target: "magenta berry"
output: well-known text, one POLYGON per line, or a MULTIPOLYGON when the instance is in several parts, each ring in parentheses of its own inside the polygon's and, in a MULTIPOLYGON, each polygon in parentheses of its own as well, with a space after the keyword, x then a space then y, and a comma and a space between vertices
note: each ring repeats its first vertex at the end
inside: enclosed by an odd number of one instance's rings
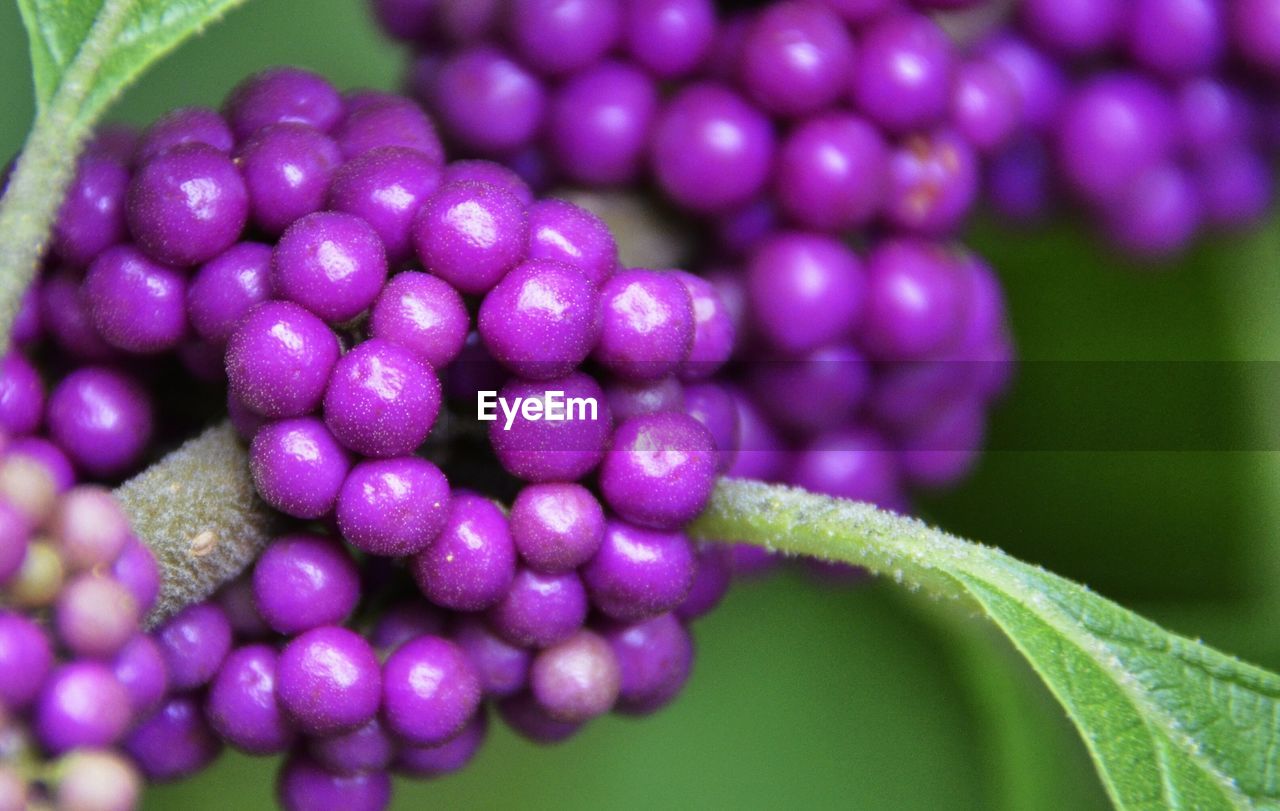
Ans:
POLYGON ((418 746, 440 745, 458 733, 477 710, 480 700, 480 683, 473 667, 462 651, 453 642, 434 636, 421 636, 399 647, 386 661, 382 696, 383 716, 389 728, 402 739, 418 746))
POLYGON ((691 589, 694 575, 694 554, 684 533, 651 530, 612 520, 607 526, 601 548, 581 572, 594 606, 611 618, 627 621, 635 621, 661 614, 677 607, 691 589))
POLYGON ((509 516, 511 536, 523 561, 538 572, 567 572, 584 563, 594 555, 602 540, 604 529, 604 513, 598 501, 585 487, 571 483, 530 485, 523 488, 512 504, 509 516))
POLYGON ((516 554, 506 517, 493 502, 482 496, 464 492, 453 495, 444 528, 434 542, 411 559, 411 571, 423 593, 436 605, 460 611, 477 611, 495 604, 504 596, 514 577, 516 554))
POLYGON ((381 667, 370 645, 358 634, 338 626, 323 626, 301 633, 282 649, 276 667, 276 694, 280 705, 298 730, 310 735, 330 735, 354 729, 368 722, 378 710, 382 685, 381 667))
POLYGON ((413 238, 417 256, 426 271, 443 279, 463 293, 476 294, 489 290, 525 256, 528 227, 525 207, 513 193, 504 187, 485 183, 464 182, 445 185, 429 198, 420 210, 413 227, 413 238))
POLYGON ((386 340, 408 349, 434 369, 441 369, 455 359, 462 350, 469 328, 469 318, 463 299, 454 288, 437 277, 422 272, 406 271, 392 277, 376 301, 370 314, 369 327, 371 337, 386 340))
POLYGON ((249 194, 239 172, 230 157, 207 144, 189 143, 164 151, 142 165, 131 180, 126 205, 130 232, 143 251, 160 263, 181 266, 196 264, 213 258, 234 243, 241 234, 249 215, 249 194))
POLYGON ((367 553, 390 556, 405 556, 421 552, 436 538, 444 527, 449 513, 450 489, 444 474, 432 463, 416 457, 362 461, 350 471, 339 494, 336 509, 338 525, 344 538, 355 547, 367 553))
POLYGON ((94 261, 84 280, 83 291, 90 318, 97 332, 113 346, 132 353, 144 354, 157 353, 175 348, 187 333, 186 278, 179 270, 155 262, 133 247, 120 246, 106 250, 94 261))
POLYGON ((479 332, 492 356, 522 378, 544 380, 562 377, 575 369, 588 356, 600 333, 599 297, 593 282, 576 268, 555 261, 535 260, 523 263, 507 274, 486 296, 481 306, 478 319, 479 332))
POLYGON ((300 418, 284 420, 266 425, 256 433, 251 443, 250 460, 255 487, 263 499, 270 505, 284 513, 299 518, 320 518, 333 508, 351 463, 348 454, 318 418, 300 418))
POLYGON ((636 524, 663 529, 674 529, 693 519, 702 510, 714 484, 718 461, 714 437, 699 420, 685 414, 662 413, 635 417, 622 423, 615 431, 610 449, 601 465, 600 486, 606 503, 624 519, 636 524))
POLYGON ((425 440, 435 422, 440 407, 441 391, 439 382, 431 368, 408 350, 385 340, 373 339, 361 344, 342 357, 334 367, 324 398, 325 423, 341 443, 351 450, 367 456, 389 457, 410 454, 425 440))
POLYGON ((257 560, 253 572, 254 603, 263 620, 276 632, 293 635, 317 626, 342 623, 354 609, 360 594, 359 573, 355 562, 337 542, 317 535, 288 535, 274 540, 257 560))
POLYGON ((287 229, 276 246, 272 266, 272 287, 276 295, 299 304, 330 323, 339 323, 352 319, 370 306, 379 293, 387 275, 386 253, 377 232, 361 218, 341 212, 318 212, 297 220, 287 229))

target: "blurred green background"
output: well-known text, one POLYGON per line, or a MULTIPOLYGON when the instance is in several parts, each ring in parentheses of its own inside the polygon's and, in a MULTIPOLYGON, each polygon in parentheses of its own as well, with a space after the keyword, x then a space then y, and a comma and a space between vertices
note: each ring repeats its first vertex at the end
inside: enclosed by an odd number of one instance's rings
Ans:
MULTIPOLYGON (((1055 380, 1055 361, 1280 360, 1280 232, 1219 238, 1170 268, 1127 266, 1069 225, 1037 233, 1013 232, 985 222, 976 229, 971 242, 993 260, 1005 281, 1025 374, 993 422, 991 451, 962 489, 928 497, 922 508, 935 523, 1075 578, 1181 632, 1275 669, 1280 662, 1280 462, 1275 402, 1280 390, 1268 364, 1238 364, 1229 375, 1176 375, 1149 390, 1089 389, 1078 373, 1055 380), (1112 431, 1149 430, 1153 419, 1210 426, 1232 451, 1028 451, 1076 414, 1082 402, 1112 422, 1112 431)), ((467 772, 432 783, 399 785, 395 807, 493 808, 860 807, 881 809, 1050 808, 1106 807, 1090 766, 1063 715, 1012 652, 975 620, 950 616, 938 606, 902 595, 890 584, 840 589, 792 572, 735 589, 722 609, 698 626, 699 656, 691 686, 675 706, 649 720, 605 720, 557 749, 534 748, 499 729, 467 772)), ((394 86, 401 56, 376 36, 359 0, 255 0, 162 63, 124 98, 112 117, 142 123, 181 103, 215 104, 240 77, 267 64, 294 63, 322 71, 342 86, 394 86)), ((273 764, 230 755, 195 781, 150 791, 149 808, 270 808, 273 764)), ((18 150, 31 113, 26 47, 16 9, 7 1, 0 4, 0 155, 18 150)))

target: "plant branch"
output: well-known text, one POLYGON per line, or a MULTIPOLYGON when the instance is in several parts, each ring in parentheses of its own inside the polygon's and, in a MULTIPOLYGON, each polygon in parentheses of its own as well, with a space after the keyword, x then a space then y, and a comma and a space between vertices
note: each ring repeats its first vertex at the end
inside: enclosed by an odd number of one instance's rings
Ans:
POLYGON ((159 599, 146 621, 152 626, 188 605, 203 600, 250 565, 271 538, 276 521, 274 513, 257 497, 250 472, 247 453, 228 422, 205 431, 115 491, 129 518, 134 532, 151 549, 162 569, 162 586, 159 599))
POLYGON ((7 349, 12 325, 22 297, 36 275, 66 189, 74 177, 76 160, 93 124, 94 116, 86 114, 86 103, 94 88, 94 81, 129 16, 130 4, 124 0, 105 0, 90 32, 64 74, 49 104, 39 104, 37 115, 0 204, 0 351, 7 349))

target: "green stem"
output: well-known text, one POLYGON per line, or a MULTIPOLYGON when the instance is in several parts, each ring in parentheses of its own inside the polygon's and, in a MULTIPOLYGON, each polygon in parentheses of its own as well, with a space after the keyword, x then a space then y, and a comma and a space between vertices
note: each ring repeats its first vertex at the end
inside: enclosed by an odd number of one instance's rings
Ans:
POLYGON ((12 325, 22 298, 36 274, 66 189, 74 176, 76 160, 92 125, 92 116, 85 115, 85 104, 93 89, 96 76, 126 22, 131 5, 123 0, 105 0, 88 36, 67 69, 50 104, 41 104, 0 205, 0 351, 7 349, 12 325))
POLYGON ((834 499, 793 488, 747 480, 721 479, 704 513, 689 528, 690 535, 707 540, 750 543, 778 552, 858 565, 929 593, 971 602, 971 598, 950 573, 982 567, 974 558, 973 549, 981 549, 915 519, 881 510, 869 504, 834 499))

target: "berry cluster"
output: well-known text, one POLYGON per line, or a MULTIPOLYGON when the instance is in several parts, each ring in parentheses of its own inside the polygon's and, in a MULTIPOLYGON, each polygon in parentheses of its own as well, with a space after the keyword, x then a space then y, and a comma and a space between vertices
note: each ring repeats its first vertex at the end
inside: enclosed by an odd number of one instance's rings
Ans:
POLYGON ((160 574, 151 552, 130 533, 127 521, 111 493, 91 485, 73 486, 61 479, 62 472, 46 464, 44 452, 0 436, 0 808, 21 809, 52 802, 62 809, 129 809, 136 803, 143 783, 129 753, 136 730, 164 699, 168 684, 160 646, 142 631, 141 620, 157 597, 160 574))
POLYGON ((1070 0, 1022 0, 1011 25, 979 45, 977 53, 1006 69, 1015 80, 1022 103, 1023 132, 988 168, 988 194, 997 211, 1016 222, 1044 218, 1059 195, 1080 202, 1114 243, 1138 256, 1157 258, 1175 254, 1205 229, 1249 226, 1260 219, 1273 199, 1271 163, 1277 142, 1269 98, 1280 84, 1280 4, 1270 0, 1070 0))
MULTIPOLYGON (((1018 131, 1017 85, 998 62, 967 58, 929 12, 975 5, 967 2, 781 0, 749 11, 719 14, 712 0, 515 0, 505 4, 451 0, 373 0, 374 12, 388 34, 415 47, 406 84, 435 116, 453 152, 503 161, 538 189, 564 184, 599 189, 645 183, 655 189, 654 205, 671 207, 696 228, 698 269, 730 307, 740 336, 730 392, 685 389, 685 408, 736 417, 739 452, 730 474, 776 480, 903 510, 910 486, 938 487, 955 482, 968 471, 981 444, 988 406, 1002 388, 1011 354, 998 282, 986 264, 950 239, 966 220, 979 190, 981 156, 1005 147, 1018 131)), ((648 400, 680 395, 650 386, 648 400)))
MULTIPOLYGON (((255 754, 289 752, 278 787, 285 807, 380 807, 388 801, 390 771, 427 778, 462 767, 483 741, 489 703, 511 727, 537 741, 558 741, 602 713, 648 714, 675 698, 689 673, 694 653, 687 623, 713 608, 730 584, 729 557, 722 549, 697 549, 682 532, 737 451, 736 413, 727 389, 712 379, 736 346, 733 318, 715 286, 687 272, 620 267, 615 239, 600 218, 566 201, 536 198, 519 176, 494 162, 445 162, 432 121, 411 101, 370 90, 341 95, 318 75, 278 68, 245 80, 222 109, 177 109, 136 137, 110 130, 89 145, 61 213, 48 263, 0 370, 0 425, 66 489, 77 479, 116 481, 158 451, 172 426, 205 411, 196 401, 225 383, 228 413, 247 442, 255 487, 289 526, 242 578, 141 636, 136 626, 156 595, 132 599, 126 648, 84 653, 102 659, 139 649, 149 687, 147 706, 131 709, 122 675, 103 688, 94 710, 111 714, 111 729, 67 743, 35 736, 32 757, 57 757, 65 748, 119 746, 134 794, 138 779, 172 780, 201 770, 227 745, 255 754), (503 404, 488 427, 477 419, 477 397, 486 391, 503 404), (138 383, 157 367, 168 392, 138 383), (549 419, 555 396, 569 419, 549 419), (57 380, 46 399, 43 377, 57 380)), ((45 640, 62 632, 57 614, 13 616, 45 640)), ((24 655, 25 642, 0 638, 0 664, 24 655)))

